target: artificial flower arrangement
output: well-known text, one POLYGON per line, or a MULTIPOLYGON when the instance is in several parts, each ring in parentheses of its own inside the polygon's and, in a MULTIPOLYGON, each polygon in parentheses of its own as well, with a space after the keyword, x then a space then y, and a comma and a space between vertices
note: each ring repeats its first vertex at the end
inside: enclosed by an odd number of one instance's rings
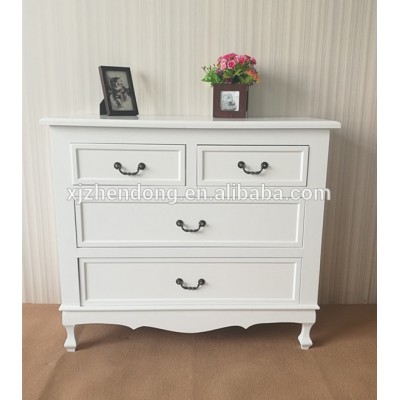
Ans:
POLYGON ((202 81, 209 83, 213 86, 221 84, 232 84, 241 83, 250 86, 260 81, 259 76, 255 67, 256 62, 255 58, 247 55, 241 55, 234 53, 230 53, 219 57, 217 60, 217 64, 202 67, 205 74, 202 81))

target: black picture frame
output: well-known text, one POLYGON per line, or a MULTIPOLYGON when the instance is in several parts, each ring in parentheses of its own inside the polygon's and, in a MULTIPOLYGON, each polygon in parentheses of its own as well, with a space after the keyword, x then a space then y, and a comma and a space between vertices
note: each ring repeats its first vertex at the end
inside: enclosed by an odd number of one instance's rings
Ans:
POLYGON ((100 105, 100 114, 106 114, 109 116, 137 116, 139 113, 136 100, 132 78, 131 72, 129 67, 103 66, 99 66, 99 70, 104 98, 104 107, 102 107, 103 101, 100 105))

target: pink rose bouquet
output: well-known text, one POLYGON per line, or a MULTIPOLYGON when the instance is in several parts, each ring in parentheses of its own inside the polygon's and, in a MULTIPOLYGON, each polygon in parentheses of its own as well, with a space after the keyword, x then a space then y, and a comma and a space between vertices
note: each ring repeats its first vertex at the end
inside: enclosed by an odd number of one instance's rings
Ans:
POLYGON ((201 67, 205 73, 205 75, 202 80, 203 81, 211 84, 211 86, 227 83, 227 84, 242 83, 250 86, 260 81, 259 76, 255 67, 256 63, 255 58, 245 55, 241 55, 234 53, 230 53, 219 57, 218 56, 217 63, 211 66, 207 66, 201 67))

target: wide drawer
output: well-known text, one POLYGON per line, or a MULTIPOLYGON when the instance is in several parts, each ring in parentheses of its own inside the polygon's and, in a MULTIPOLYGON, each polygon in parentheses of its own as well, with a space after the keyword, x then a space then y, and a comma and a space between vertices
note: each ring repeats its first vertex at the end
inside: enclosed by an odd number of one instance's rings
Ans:
POLYGON ((117 202, 88 202, 78 205, 76 209, 77 227, 77 239, 79 247, 121 247, 144 246, 177 246, 253 247, 301 247, 303 233, 304 201, 294 202, 281 202, 259 203, 254 202, 242 203, 179 203, 172 205, 165 203, 147 202, 139 203, 117 202), (187 232, 183 229, 198 229, 198 232, 187 232), (201 226, 200 221, 205 221, 205 226, 201 226), (181 227, 176 221, 182 221, 181 227))
POLYGON ((181 303, 185 301, 204 304, 223 303, 234 303, 243 305, 256 300, 268 303, 298 303, 299 299, 301 259, 288 258, 270 259, 186 259, 93 259, 87 258, 79 260, 80 292, 82 305, 119 305, 150 304, 170 302, 181 303), (200 279, 204 280, 204 284, 195 289, 189 290, 182 287, 198 287, 200 279), (177 284, 177 279, 182 279, 181 283, 177 284))
POLYGON ((266 186, 307 186, 308 156, 309 146, 226 146, 218 145, 211 146, 199 145, 198 148, 197 182, 199 186, 221 186, 231 183, 239 183, 244 186, 251 186, 264 184, 266 186))
POLYGON ((146 145, 124 144, 71 144, 73 163, 73 180, 75 184, 88 184, 121 185, 135 185, 139 184, 148 185, 185 185, 185 145, 146 145), (144 169, 139 168, 140 163, 144 165, 144 169))

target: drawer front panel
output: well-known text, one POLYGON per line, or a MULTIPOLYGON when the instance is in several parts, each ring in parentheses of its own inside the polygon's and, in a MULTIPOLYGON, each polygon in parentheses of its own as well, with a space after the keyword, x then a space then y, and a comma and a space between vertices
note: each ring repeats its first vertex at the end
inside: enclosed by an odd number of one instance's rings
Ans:
POLYGON ((80 259, 79 264, 81 305, 123 305, 169 301, 174 302, 190 301, 204 303, 215 303, 219 300, 230 302, 237 300, 244 301, 254 299, 259 299, 268 303, 299 303, 299 295, 301 259, 247 259, 249 260, 221 259, 174 259, 170 261, 157 259, 80 259), (206 282, 196 290, 186 290, 175 282, 180 277, 183 281, 182 285, 196 287, 200 278, 206 282))
POLYGON ((139 183, 145 185, 185 185, 185 145, 144 145, 122 144, 73 144, 71 147, 73 162, 73 180, 75 184, 95 184, 95 183, 107 185, 136 185, 139 183), (145 164, 145 169, 141 170, 135 175, 125 175, 120 172, 137 172, 139 163, 145 164), (114 167, 114 163, 120 163, 121 167, 120 170, 114 167))
POLYGON ((286 202, 277 203, 220 203, 216 204, 204 203, 181 203, 170 205, 166 203, 88 202, 76 207, 77 227, 77 238, 79 247, 100 247, 165 246, 180 247, 184 246, 219 247, 301 247, 303 234, 304 202, 286 202), (196 232, 186 232, 182 229, 198 229, 202 219, 207 223, 196 232), (184 223, 182 227, 177 225, 178 219, 184 223))
POLYGON ((198 146, 198 168, 197 181, 199 186, 223 186, 229 183, 239 183, 244 186, 251 186, 264 184, 266 186, 307 186, 308 154, 309 150, 308 146, 198 146), (241 167, 237 166, 239 162, 243 162, 245 166, 241 167), (262 168, 262 163, 268 163, 267 168, 262 168), (247 173, 244 171, 251 172, 262 172, 254 174, 247 173))

